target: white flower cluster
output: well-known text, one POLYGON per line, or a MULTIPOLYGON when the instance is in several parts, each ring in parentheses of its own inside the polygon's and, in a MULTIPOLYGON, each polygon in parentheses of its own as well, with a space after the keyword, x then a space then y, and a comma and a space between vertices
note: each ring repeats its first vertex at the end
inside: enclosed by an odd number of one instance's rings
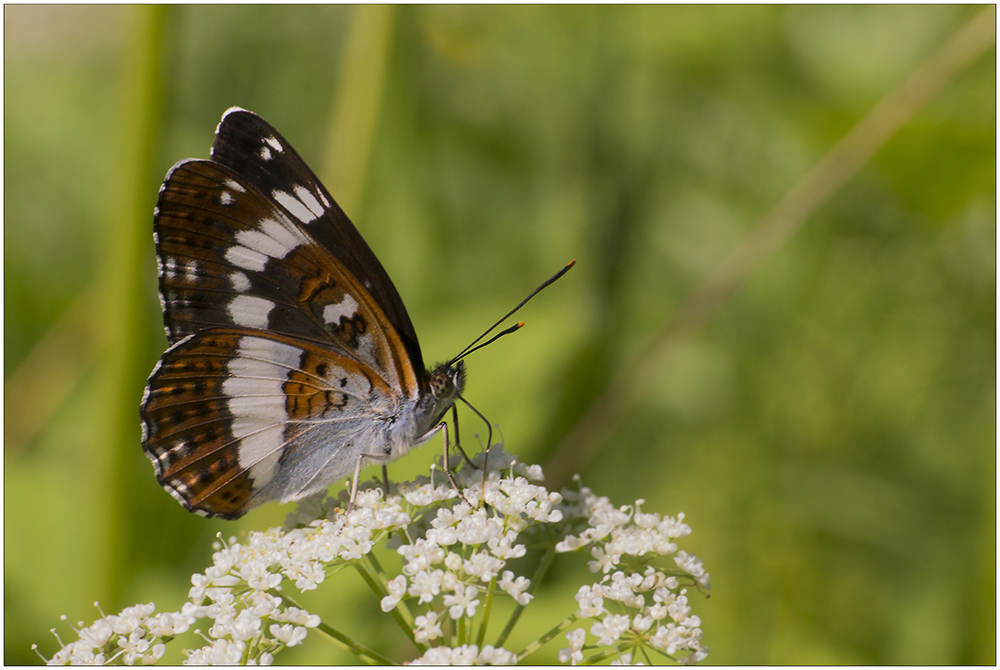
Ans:
POLYGON ((187 630, 195 618, 176 613, 164 613, 153 616, 156 607, 151 603, 127 608, 117 615, 105 616, 86 628, 80 623, 77 628, 78 640, 62 647, 48 662, 52 664, 91 664, 102 665, 119 659, 126 664, 154 664, 164 655, 165 647, 162 641, 187 630))
MULTIPOLYGON (((562 512, 553 508, 561 502, 561 496, 531 483, 523 476, 500 478, 498 471, 491 471, 484 488, 481 474, 464 490, 467 497, 485 496, 488 506, 472 508, 464 504, 438 508, 428 522, 409 526, 410 543, 399 546, 397 551, 404 560, 401 574, 388 583, 389 595, 383 598, 381 605, 384 611, 392 610, 406 595, 418 599, 418 604, 434 607, 435 599, 441 596, 442 609, 452 619, 473 618, 484 598, 498 587, 522 606, 528 604, 533 596, 527 592, 531 581, 506 569, 507 561, 521 557, 526 553, 525 546, 516 542, 519 533, 535 523, 556 523, 562 519, 562 512)), ((407 503, 438 499, 443 492, 429 482, 403 494, 407 503)))
POLYGON ((463 645, 455 648, 442 646, 432 647, 422 656, 410 662, 410 665, 514 665, 517 660, 517 655, 502 648, 487 645, 480 651, 477 645, 463 645))
POLYGON ((559 652, 559 661, 575 664, 583 662, 585 649, 594 650, 602 657, 612 657, 615 664, 632 664, 632 654, 624 649, 648 649, 691 665, 707 658, 708 648, 701 644, 700 618, 692 613, 681 580, 706 590, 710 589, 709 576, 698 557, 679 551, 673 560, 680 570, 662 571, 649 565, 640 573, 625 566, 643 565, 678 551, 674 539, 691 534, 680 513, 676 518, 641 512, 642 499, 633 506, 614 507, 607 498, 595 495, 585 486, 579 492, 565 491, 567 519, 584 518, 588 527, 577 536, 569 535, 556 545, 556 551, 565 552, 589 548, 593 560, 588 563, 590 571, 603 574, 601 581, 580 587, 576 596, 578 619, 592 619, 589 631, 597 643, 587 647, 585 628, 576 628, 565 633, 570 645, 559 652))
MULTIPOLYGON (((57 651, 48 663, 156 663, 164 655, 164 644, 202 619, 208 623, 196 631, 207 644, 185 652, 186 664, 270 664, 279 650, 302 643, 311 628, 345 641, 315 615, 295 607, 282 589, 293 584, 300 592, 318 588, 327 575, 350 564, 360 571, 381 599, 381 607, 409 630, 420 654, 413 664, 513 664, 582 618, 594 619, 590 631, 597 644, 588 648, 583 627, 567 632, 571 647, 560 652, 562 662, 583 663, 585 650, 596 649, 618 663, 630 663, 635 649, 648 648, 689 663, 704 659, 699 618, 691 614, 682 582, 708 589, 708 576, 697 557, 678 551, 674 540, 691 532, 680 514, 676 519, 641 513, 640 506, 617 508, 585 489, 555 493, 536 483, 543 478, 539 466, 524 466, 496 445, 490 451, 488 472, 483 476, 484 452, 454 475, 461 494, 441 475, 396 485, 390 496, 373 484, 361 487, 348 514, 346 492, 336 499, 317 496, 301 502, 284 527, 249 533, 242 543, 233 539, 218 548, 208 569, 192 577, 188 601, 179 611, 156 614, 153 604, 137 606, 77 629, 79 639, 57 651), (575 614, 520 653, 502 648, 504 636, 493 645, 482 645, 494 597, 510 597, 520 609, 532 603, 532 582, 509 563, 526 554, 525 535, 561 538, 554 550, 591 549, 591 571, 603 573, 600 582, 579 589, 575 614), (398 574, 387 575, 370 551, 383 541, 402 558, 398 574), (676 575, 649 567, 641 574, 629 570, 622 561, 645 565, 650 559, 675 554, 676 575), (568 529, 583 529, 579 535, 567 535, 568 529)), ((356 642, 354 650, 376 662, 390 662, 356 642)))

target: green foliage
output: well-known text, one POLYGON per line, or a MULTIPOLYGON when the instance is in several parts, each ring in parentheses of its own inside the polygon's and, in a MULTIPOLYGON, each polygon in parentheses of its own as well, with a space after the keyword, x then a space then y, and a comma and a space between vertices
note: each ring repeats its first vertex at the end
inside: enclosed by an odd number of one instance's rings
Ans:
MULTIPOLYGON (((883 98, 983 8, 950 6, 402 7, 387 9, 386 69, 380 91, 347 86, 350 57, 357 16, 371 7, 181 6, 169 8, 9 6, 5 20, 5 662, 33 663, 29 645, 53 646, 47 632, 64 612, 75 623, 134 603, 180 606, 191 575, 208 565, 214 533, 276 525, 288 510, 272 504, 232 524, 187 515, 157 486, 140 448, 137 410, 145 376, 163 349, 150 234, 159 180, 177 159, 207 156, 216 122, 231 104, 253 109, 277 127, 339 194, 337 177, 366 164, 348 212, 387 268, 408 306, 429 363, 452 355, 571 257, 579 266, 525 309, 526 330, 471 357, 467 397, 504 431, 507 450, 543 464, 594 399, 660 330, 676 308, 777 201, 883 98), (348 156, 325 150, 350 133, 347 91, 377 105, 373 139, 348 156)), ((715 663, 995 664, 996 215, 995 54, 992 50, 959 74, 737 291, 710 325, 687 342, 665 368, 648 367, 653 383, 580 473, 614 501, 645 497, 648 510, 686 515, 696 531, 691 548, 711 566, 713 597, 698 608, 715 663)), ((412 657, 405 640, 367 635, 382 615, 369 593, 346 587, 303 604, 398 661, 412 657)), ((575 604, 559 573, 583 568, 561 559, 539 594, 561 619, 575 604)), ((290 662, 350 663, 339 650, 312 643, 281 657, 290 662)), ((426 467, 428 448, 393 466, 403 478, 426 467)), ((513 640, 551 622, 522 620, 513 640)), ((482 429, 463 414, 464 433, 482 429)))

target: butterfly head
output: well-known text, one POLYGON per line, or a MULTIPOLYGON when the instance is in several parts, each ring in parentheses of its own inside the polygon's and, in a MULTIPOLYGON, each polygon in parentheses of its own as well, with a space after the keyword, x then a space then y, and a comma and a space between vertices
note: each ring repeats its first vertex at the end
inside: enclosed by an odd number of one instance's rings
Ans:
POLYGON ((438 423, 447 411, 453 406, 463 390, 465 383, 465 367, 463 361, 450 362, 437 365, 430 375, 428 383, 428 392, 422 394, 417 414, 424 419, 418 419, 419 431, 425 432, 438 423))
POLYGON ((445 363, 437 366, 431 374, 429 384, 431 394, 441 408, 446 409, 452 404, 464 388, 466 373, 463 360, 456 363, 445 363))

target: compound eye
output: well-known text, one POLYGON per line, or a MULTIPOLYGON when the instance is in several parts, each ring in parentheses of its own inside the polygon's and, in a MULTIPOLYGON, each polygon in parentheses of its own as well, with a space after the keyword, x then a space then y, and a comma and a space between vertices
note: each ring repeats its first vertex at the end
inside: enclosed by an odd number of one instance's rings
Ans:
POLYGON ((444 370, 438 369, 432 373, 430 380, 430 389, 433 396, 438 399, 447 398, 454 394, 455 387, 453 382, 449 375, 444 370))

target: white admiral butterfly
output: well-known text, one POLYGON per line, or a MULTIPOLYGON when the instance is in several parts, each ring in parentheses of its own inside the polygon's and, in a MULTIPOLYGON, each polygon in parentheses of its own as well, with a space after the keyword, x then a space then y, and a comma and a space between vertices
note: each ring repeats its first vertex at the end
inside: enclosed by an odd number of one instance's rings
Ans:
MULTIPOLYGON (((473 348, 429 372, 424 366, 416 334, 396 288, 360 234, 298 154, 276 130, 256 114, 236 107, 227 110, 217 129, 210 160, 183 160, 167 172, 153 217, 159 272, 159 288, 169 346, 150 376, 141 407, 143 449, 153 463, 158 482, 187 509, 198 514, 232 519, 265 502, 299 500, 354 472, 356 482, 363 462, 388 463, 434 435, 445 426, 441 418, 460 396, 466 378, 461 358, 473 348)), ((527 298, 569 270, 571 263, 527 298)))

